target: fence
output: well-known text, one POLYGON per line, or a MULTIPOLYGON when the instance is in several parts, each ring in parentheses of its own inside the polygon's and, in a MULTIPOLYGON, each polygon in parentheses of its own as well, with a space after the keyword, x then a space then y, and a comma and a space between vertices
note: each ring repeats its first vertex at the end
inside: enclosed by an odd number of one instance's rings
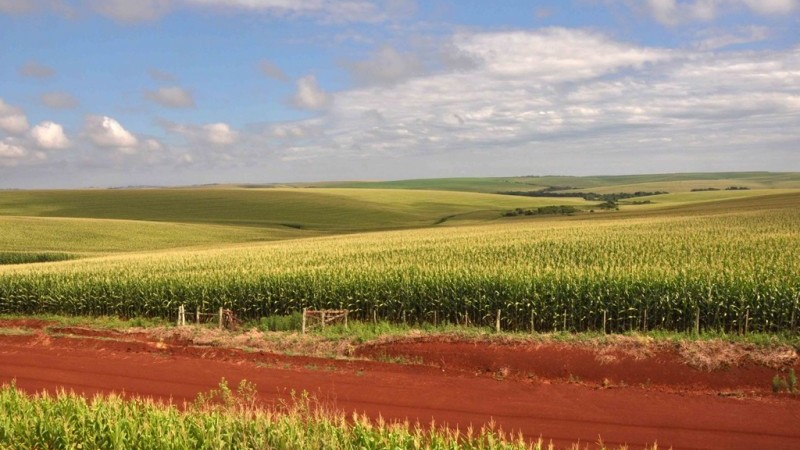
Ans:
POLYGON ((335 322, 342 322, 347 329, 347 325, 349 310, 311 310, 304 308, 303 310, 302 323, 302 333, 305 334, 307 330, 316 327, 324 328, 329 325, 335 322))
MULTIPOLYGON (((220 308, 218 312, 210 313, 201 312, 199 308, 197 308, 194 315, 194 324, 209 323, 217 323, 219 328, 235 329, 240 324, 232 310, 228 309, 220 308)), ((178 313, 177 326, 186 326, 186 310, 184 305, 178 306, 178 313)))

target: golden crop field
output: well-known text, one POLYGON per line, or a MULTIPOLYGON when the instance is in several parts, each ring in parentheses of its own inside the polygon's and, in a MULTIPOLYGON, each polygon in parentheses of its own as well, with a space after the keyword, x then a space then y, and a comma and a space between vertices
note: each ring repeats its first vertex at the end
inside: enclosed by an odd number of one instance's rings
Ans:
POLYGON ((698 325, 706 330, 779 332, 796 328, 800 296, 800 193, 729 200, 721 207, 688 206, 650 214, 587 214, 567 220, 513 220, 475 226, 447 227, 311 238, 206 250, 176 250, 0 268, 0 313, 49 313, 171 317, 182 303, 191 308, 229 307, 244 317, 286 314, 306 308, 349 308, 355 317, 394 320, 483 324, 493 323, 499 309, 503 328, 566 331, 691 330, 698 325))

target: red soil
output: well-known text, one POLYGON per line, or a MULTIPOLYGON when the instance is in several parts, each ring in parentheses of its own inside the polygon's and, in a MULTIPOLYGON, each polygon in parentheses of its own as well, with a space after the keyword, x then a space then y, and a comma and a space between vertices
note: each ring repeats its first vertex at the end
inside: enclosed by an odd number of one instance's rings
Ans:
MULTIPOLYGON (((123 391, 129 395, 141 395, 180 403, 216 386, 223 376, 233 385, 244 378, 257 384, 262 402, 271 403, 293 391, 307 391, 320 400, 345 411, 363 412, 373 417, 416 420, 461 427, 480 426, 492 420, 506 431, 519 431, 532 440, 541 436, 562 445, 574 442, 595 443, 600 435, 606 444, 628 444, 632 450, 658 441, 659 448, 800 449, 800 402, 787 396, 727 398, 696 390, 698 386, 717 387, 712 378, 660 354, 651 363, 635 362, 603 366, 582 354, 583 350, 560 346, 544 347, 526 354, 524 349, 484 344, 442 343, 391 344, 382 348, 385 354, 396 352, 433 361, 443 361, 442 367, 390 364, 365 361, 339 361, 139 341, 118 341, 36 335, 32 336, 0 336, 0 384, 15 379, 18 387, 30 392, 68 388, 87 395, 123 391), (612 377, 627 381, 629 388, 600 389, 598 384, 579 384, 556 381, 565 374, 581 372, 583 381, 612 377), (640 387, 637 379, 659 379, 680 391, 682 385, 687 392, 668 392, 640 387), (499 381, 497 371, 508 366, 508 376, 499 381), (522 375, 531 368, 536 375, 531 380, 522 375)), ((742 382, 731 385, 767 389, 774 371, 767 370, 767 378, 756 381, 756 376, 747 371, 742 382)))
MULTIPOLYGON (((398 359, 432 364, 445 369, 521 379, 540 379, 569 381, 620 386, 642 386, 654 389, 676 391, 710 391, 714 393, 725 391, 736 391, 750 394, 771 392, 771 379, 778 371, 750 361, 740 365, 726 367, 711 371, 699 370, 688 365, 676 350, 663 348, 647 356, 621 350, 608 350, 600 354, 592 347, 558 343, 538 344, 512 344, 477 342, 456 342, 421 340, 409 340, 366 346, 359 349, 356 355, 379 359, 398 359)), ((794 368, 800 374, 800 364, 795 361, 794 368)))
POLYGON ((42 329, 54 323, 50 321, 35 319, 0 319, 0 328, 23 328, 38 329, 42 329))

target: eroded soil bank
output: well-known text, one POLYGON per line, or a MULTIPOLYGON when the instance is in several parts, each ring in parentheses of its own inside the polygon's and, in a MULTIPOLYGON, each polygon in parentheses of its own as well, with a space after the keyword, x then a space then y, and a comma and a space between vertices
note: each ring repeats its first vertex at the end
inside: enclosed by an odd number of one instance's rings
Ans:
POLYGON ((0 335, 0 382, 16 381, 18 387, 30 392, 65 388, 86 394, 120 392, 180 403, 194 399, 198 393, 215 387, 224 376, 232 385, 245 378, 258 386, 260 400, 266 405, 289 397, 292 392, 308 391, 324 404, 350 412, 362 412, 377 418, 418 421, 466 428, 494 421, 502 430, 520 432, 530 439, 544 438, 562 446, 579 441, 592 446, 600 436, 605 444, 627 444, 633 449, 657 442, 660 448, 773 448, 800 448, 800 401, 788 394, 776 395, 771 392, 771 379, 776 373, 797 366, 796 356, 778 353, 758 356, 724 346, 706 348, 621 341, 618 345, 600 346, 553 343, 512 343, 423 338, 374 343, 354 348, 355 359, 345 360, 200 345, 180 336, 155 336, 149 333, 65 328, 33 321, 1 325, 23 331, 0 335))

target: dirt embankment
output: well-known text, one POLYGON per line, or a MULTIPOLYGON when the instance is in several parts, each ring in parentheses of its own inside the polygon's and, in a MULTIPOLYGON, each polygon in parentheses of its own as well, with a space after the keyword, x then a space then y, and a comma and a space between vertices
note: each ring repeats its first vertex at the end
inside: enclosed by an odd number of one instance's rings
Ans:
MULTIPOLYGON (((191 401, 198 393, 215 387, 224 376, 232 385, 244 378, 256 384, 264 405, 289 397, 290 392, 307 391, 320 400, 342 410, 391 419, 430 422, 463 428, 493 421, 505 430, 519 432, 529 439, 545 438, 561 445, 577 442, 586 443, 627 444, 633 449, 657 442, 660 448, 800 449, 800 402, 793 395, 772 395, 770 381, 779 368, 769 368, 740 352, 738 362, 710 372, 690 366, 686 361, 709 362, 709 357, 690 353, 698 349, 612 346, 597 349, 563 344, 512 344, 433 340, 388 342, 361 347, 355 353, 381 360, 337 360, 193 345, 184 339, 150 339, 146 335, 63 328, 24 335, 0 335, 0 383, 16 379, 17 386, 28 391, 71 389, 85 394, 122 392, 176 402, 191 401)), ((767 359, 773 364, 796 367, 797 362, 767 359)))

